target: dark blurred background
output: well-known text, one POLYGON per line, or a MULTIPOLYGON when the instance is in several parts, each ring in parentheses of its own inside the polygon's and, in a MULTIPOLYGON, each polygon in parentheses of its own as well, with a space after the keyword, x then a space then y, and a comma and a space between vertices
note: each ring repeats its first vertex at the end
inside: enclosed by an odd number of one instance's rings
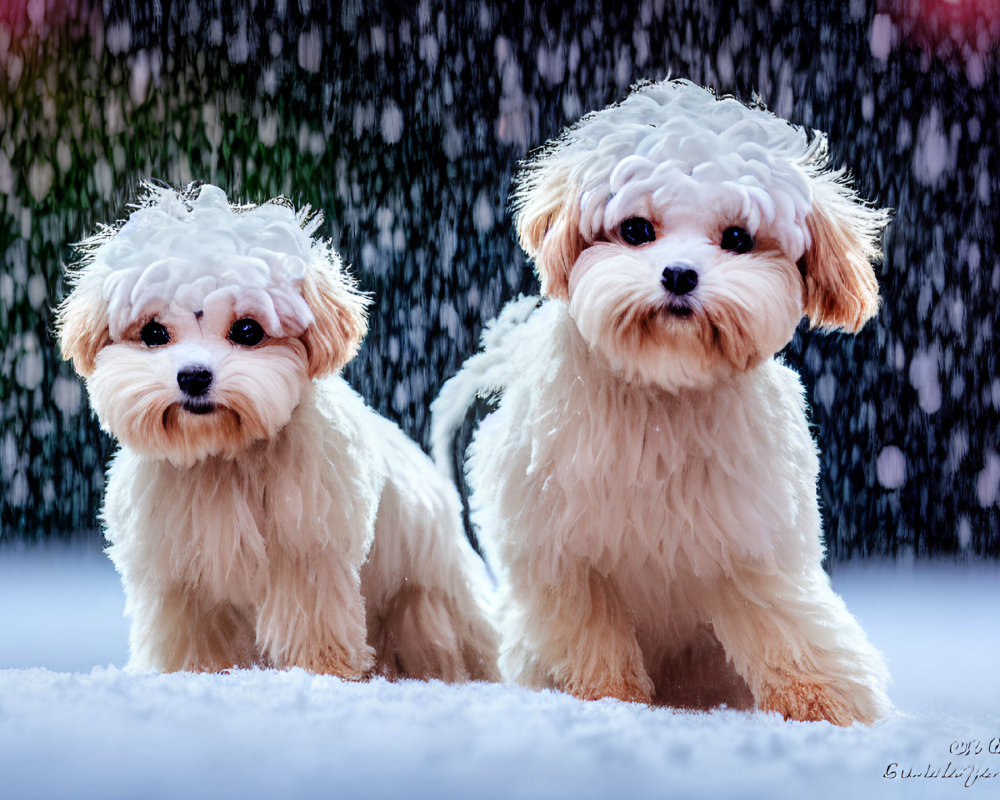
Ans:
POLYGON ((374 406, 425 442, 429 405, 441 384, 475 348, 481 328, 509 297, 538 288, 512 233, 506 200, 517 160, 584 113, 620 99, 636 80, 682 76, 748 100, 756 93, 780 116, 830 133, 834 162, 848 167, 865 198, 895 209, 879 273, 885 302, 880 316, 857 337, 800 332, 784 356, 801 371, 811 402, 824 469, 820 490, 830 554, 836 560, 868 555, 1000 557, 997 503, 1000 486, 1000 384, 994 348, 1000 268, 996 256, 1000 15, 995 0, 782 0, 535 3, 363 2, 188 0, 0 0, 0 541, 93 535, 111 442, 99 431, 78 380, 53 350, 51 308, 63 296, 62 266, 74 257, 69 245, 125 214, 141 180, 217 182, 236 200, 258 202, 280 193, 326 211, 323 234, 330 237, 375 299, 369 336, 346 376, 374 406))

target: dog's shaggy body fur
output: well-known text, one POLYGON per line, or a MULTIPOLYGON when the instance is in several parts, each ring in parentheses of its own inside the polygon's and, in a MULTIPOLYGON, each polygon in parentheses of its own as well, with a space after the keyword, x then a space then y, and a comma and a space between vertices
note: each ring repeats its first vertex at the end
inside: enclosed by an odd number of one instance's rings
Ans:
POLYGON ((873 722, 888 711, 886 666, 835 592, 821 566, 823 552, 816 492, 818 460, 799 377, 772 356, 788 342, 804 312, 821 325, 856 330, 877 308, 877 291, 870 263, 885 216, 860 204, 847 185, 826 172, 822 144, 777 118, 680 81, 644 86, 619 105, 585 118, 524 165, 514 203, 522 243, 537 265, 546 299, 527 298, 510 304, 483 336, 483 352, 471 358, 434 404, 433 440, 438 463, 445 462, 453 433, 473 396, 502 396, 473 437, 467 465, 473 515, 500 586, 501 672, 527 686, 556 687, 583 698, 612 697, 698 708, 720 705, 774 710, 792 719, 873 722), (728 248, 734 226, 753 240, 751 248, 728 248), (683 288, 674 279, 680 269, 696 273, 683 288))
POLYGON ((71 277, 75 286, 59 311, 62 350, 84 377, 101 425, 122 443, 108 472, 103 515, 111 558, 122 577, 131 618, 130 667, 166 670, 219 670, 234 666, 294 667, 356 679, 373 674, 459 680, 496 678, 496 637, 480 608, 480 567, 462 532, 457 495, 445 479, 434 475, 428 459, 396 426, 373 413, 335 372, 352 356, 365 329, 364 304, 331 248, 311 237, 319 221, 280 202, 232 209, 220 190, 208 186, 184 193, 150 187, 129 221, 84 243, 85 259, 71 277))

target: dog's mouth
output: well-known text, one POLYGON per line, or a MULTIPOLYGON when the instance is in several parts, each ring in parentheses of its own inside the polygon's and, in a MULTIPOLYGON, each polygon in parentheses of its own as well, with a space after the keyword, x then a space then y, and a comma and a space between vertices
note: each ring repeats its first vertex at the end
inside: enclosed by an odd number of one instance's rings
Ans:
POLYGON ((187 411, 194 414, 201 415, 210 414, 216 410, 216 405, 208 401, 188 400, 181 405, 187 411))
POLYGON ((672 297, 667 300, 658 306, 659 311, 663 316, 681 319, 685 319, 690 317, 694 314, 695 310, 694 306, 688 301, 672 297))
MULTIPOLYGON (((163 412, 161 421, 163 428, 167 429, 178 423, 178 415, 184 412, 199 416, 206 416, 221 411, 221 407, 214 403, 204 400, 199 401, 194 399, 189 399, 182 402, 173 404, 167 407, 163 412)), ((238 423, 239 421, 239 416, 235 415, 238 423)))

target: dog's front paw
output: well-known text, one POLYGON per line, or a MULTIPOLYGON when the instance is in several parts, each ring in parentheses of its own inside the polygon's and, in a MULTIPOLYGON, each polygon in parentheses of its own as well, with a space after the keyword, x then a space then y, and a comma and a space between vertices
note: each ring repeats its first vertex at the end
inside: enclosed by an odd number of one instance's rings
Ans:
POLYGON ((770 691, 757 704, 761 710, 779 712, 786 720, 807 721, 827 721, 839 726, 845 727, 857 722, 870 726, 877 718, 874 713, 866 713, 854 699, 844 696, 819 682, 808 680, 794 680, 789 683, 770 691))
POLYGON ((629 702, 650 703, 654 693, 654 688, 651 678, 641 670, 629 670, 625 672, 607 672, 597 675, 572 677, 561 687, 565 692, 583 700, 593 700, 609 697, 629 702))
POLYGON ((371 648, 366 646, 361 653, 346 653, 342 650, 331 647, 324 648, 317 653, 305 659, 297 665, 309 672, 336 676, 345 680, 359 681, 368 679, 374 665, 374 652, 371 648))

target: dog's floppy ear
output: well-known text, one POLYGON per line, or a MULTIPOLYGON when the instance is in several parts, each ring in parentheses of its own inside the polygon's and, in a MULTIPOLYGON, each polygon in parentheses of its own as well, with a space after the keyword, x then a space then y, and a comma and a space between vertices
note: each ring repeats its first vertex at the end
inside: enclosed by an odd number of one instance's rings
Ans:
POLYGON ((839 173, 825 173, 813 179, 814 197, 806 222, 811 241, 799 264, 805 283, 805 315, 809 318, 811 326, 832 330, 840 329, 855 333, 877 313, 879 303, 878 286, 871 262, 881 258, 880 234, 889 220, 889 212, 865 205, 839 173))
POLYGON ((529 161, 518 175, 512 203, 516 229, 521 246, 533 262, 540 281, 543 296, 568 300, 570 270, 586 244, 579 232, 580 212, 577 188, 570 177, 570 168, 529 161))
POLYGON ((353 358, 367 330, 366 306, 371 302, 368 296, 358 291, 352 278, 341 270, 338 257, 332 264, 320 263, 307 270, 303 280, 302 294, 314 317, 314 321, 300 337, 308 353, 308 370, 310 378, 319 378, 337 371, 353 358))
POLYGON ((104 296, 101 280, 89 280, 83 277, 56 310, 56 334, 64 360, 72 360, 75 371, 83 377, 88 377, 93 373, 98 352, 110 342, 108 318, 108 302, 104 296))

